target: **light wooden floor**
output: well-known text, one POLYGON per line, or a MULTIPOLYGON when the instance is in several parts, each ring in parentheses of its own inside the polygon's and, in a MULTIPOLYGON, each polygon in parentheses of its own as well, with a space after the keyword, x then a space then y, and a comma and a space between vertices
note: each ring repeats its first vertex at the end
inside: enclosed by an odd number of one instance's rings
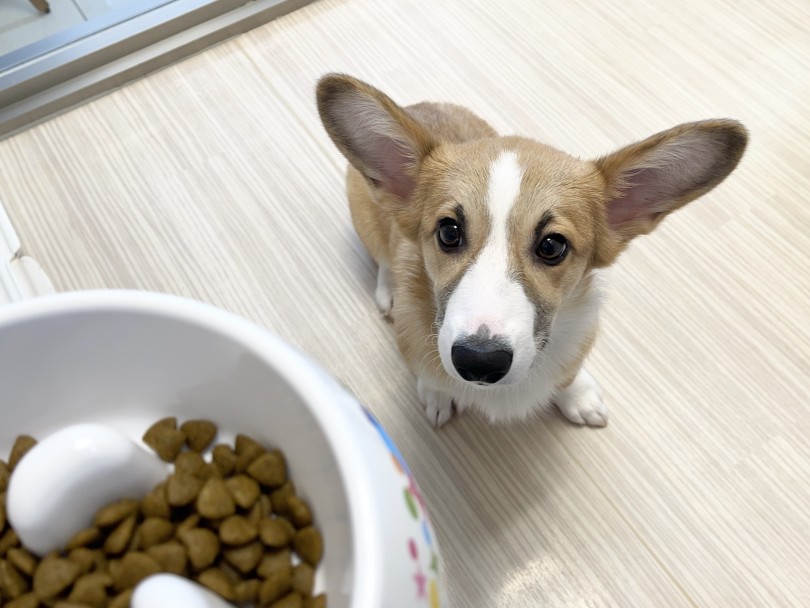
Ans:
POLYGON ((0 143, 0 193, 29 253, 40 261, 59 288, 124 287, 166 291, 206 300, 262 323, 315 356, 375 411, 394 436, 422 482, 443 545, 449 585, 456 607, 621 606, 810 606, 810 124, 810 4, 805 0, 686 0, 607 0, 576 3, 512 0, 325 0, 0 143), (460 101, 503 131, 531 135, 583 156, 595 155, 678 122, 716 116, 739 117, 753 132, 749 153, 729 181, 632 248, 612 273, 612 295, 590 368, 601 381, 613 412, 609 428, 597 431, 575 428, 555 416, 509 427, 490 427, 472 414, 435 433, 417 405, 414 382, 395 351, 391 330, 377 315, 372 297, 374 270, 352 230, 343 194, 343 162, 323 132, 314 110, 313 85, 321 72, 344 70, 377 83, 403 104, 425 99, 460 101))

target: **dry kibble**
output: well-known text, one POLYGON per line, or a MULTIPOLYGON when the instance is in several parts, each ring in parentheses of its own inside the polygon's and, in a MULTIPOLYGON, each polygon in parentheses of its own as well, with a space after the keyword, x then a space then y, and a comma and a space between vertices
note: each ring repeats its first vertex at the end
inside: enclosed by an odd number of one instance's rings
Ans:
POLYGON ((40 604, 39 597, 33 592, 31 592, 12 600, 5 604, 5 608, 38 608, 40 604))
POLYGON ((33 589, 41 599, 50 599, 54 598, 67 588, 78 578, 81 573, 81 569, 79 565, 66 559, 50 557, 43 560, 36 569, 33 579, 33 589))
POLYGON ((217 427, 213 422, 206 420, 190 420, 182 424, 180 428, 186 435, 186 443, 190 449, 200 453, 205 450, 213 440, 217 433, 217 427))
POLYGON ((197 513, 192 513, 177 525, 176 535, 179 539, 187 531, 195 528, 199 525, 200 521, 200 517, 197 513))
POLYGON ((292 552, 288 549, 284 549, 280 551, 268 553, 263 556, 257 568, 257 572, 259 576, 265 578, 275 571, 289 571, 291 577, 292 569, 292 552))
POLYGON ((30 586, 28 582, 12 564, 5 560, 0 560, 0 592, 11 598, 16 598, 26 593, 30 590, 30 586))
POLYGON ((310 526, 313 522, 312 512, 307 502, 296 496, 290 496, 287 500, 287 509, 289 518, 296 527, 300 528, 310 526))
POLYGON ((154 558, 160 564, 162 571, 168 572, 174 574, 185 574, 188 559, 186 551, 180 543, 176 541, 171 541, 166 543, 150 547, 146 550, 147 554, 154 558))
POLYGON ((202 516, 211 519, 221 519, 234 514, 236 510, 236 505, 223 480, 213 478, 206 481, 200 492, 196 502, 197 512, 202 516))
POLYGON ((294 592, 287 595, 281 599, 271 604, 269 608, 303 608, 303 599, 300 594, 294 592))
POLYGON ((295 488, 292 482, 289 480, 279 488, 273 491, 270 495, 274 512, 278 514, 287 514, 287 504, 290 497, 295 495, 295 488))
POLYGON ((235 594, 234 601, 240 604, 250 604, 255 603, 258 598, 261 582, 259 579, 250 579, 241 581, 234 586, 234 590, 235 594))
POLYGON ((0 538, 0 557, 4 556, 10 548, 16 547, 20 546, 20 542, 18 537, 13 529, 9 528, 6 531, 0 538))
POLYGON ((240 547, 226 548, 223 552, 223 556, 227 563, 243 574, 247 574, 256 568, 264 554, 264 548, 260 542, 255 541, 240 547))
POLYGON ((293 567, 292 578, 292 590, 308 598, 312 593, 314 588, 315 574, 314 568, 305 562, 293 567))
POLYGON ((235 591, 233 585, 225 573, 221 570, 217 568, 209 568, 198 575, 197 582, 207 587, 225 599, 231 601, 235 598, 235 591))
POLYGON ((258 457, 248 466, 246 470, 248 474, 261 484, 268 487, 274 487, 281 486, 286 480, 286 464, 283 457, 280 452, 276 451, 264 453, 258 457))
POLYGON ((257 526, 244 517, 239 515, 234 515, 225 519, 221 524, 218 532, 221 541, 226 544, 231 545, 242 545, 255 539, 258 534, 257 526))
POLYGON ((292 566, 285 568, 280 568, 272 570, 265 578, 260 588, 259 595, 259 600, 262 605, 270 604, 288 593, 291 587, 292 579, 292 566))
POLYGON ((18 571, 28 576, 33 576, 35 570, 37 565, 37 559, 24 548, 12 548, 7 552, 6 557, 7 561, 13 565, 18 571))
POLYGON ((27 435, 21 435, 16 438, 9 456, 8 463, 8 468, 12 471, 27 452, 36 445, 37 441, 33 438, 27 435))
POLYGON ((113 585, 112 577, 108 574, 99 572, 85 575, 80 578, 75 582, 67 600, 75 603, 85 605, 91 608, 105 608, 108 600, 107 588, 113 585))
POLYGON ((158 456, 163 460, 167 462, 173 462, 180 453, 185 442, 186 438, 184 433, 176 427, 177 419, 172 417, 161 420, 150 427, 143 436, 144 443, 153 449, 158 456))
POLYGON ((131 499, 123 499, 101 508, 96 514, 93 521, 94 526, 102 528, 111 526, 117 524, 138 511, 139 504, 137 500, 131 499))
POLYGON ((115 589, 120 592, 131 588, 148 576, 160 572, 161 568, 159 563, 154 558, 143 552, 131 552, 124 555, 118 563, 116 568, 110 568, 110 573, 112 577, 115 589))
POLYGON ((252 508, 259 498, 261 491, 257 482, 246 475, 240 474, 225 480, 225 484, 237 505, 241 508, 246 509, 252 508))
POLYGON ((107 607, 108 608, 129 608, 134 589, 129 589, 121 593, 111 600, 107 607))
POLYGON ((303 608, 326 608, 327 605, 326 600, 326 594, 320 594, 320 595, 305 599, 303 604, 303 608))
POLYGON ((0 459, 0 493, 7 489, 10 476, 10 470, 8 464, 4 461, 0 459))
POLYGON ((106 561, 103 551, 90 549, 86 547, 78 547, 69 551, 67 558, 71 561, 80 566, 80 575, 86 574, 92 570, 98 570, 106 561))
POLYGON ((188 557, 193 567, 197 569, 205 568, 211 565, 216 559, 220 550, 220 543, 215 533, 209 530, 200 528, 184 531, 180 539, 188 549, 188 557))
POLYGON ((204 477, 203 473, 207 465, 199 453, 190 451, 180 453, 174 462, 174 469, 175 473, 184 473, 199 477, 204 477))
POLYGON ((103 546, 106 553, 116 555, 121 553, 128 547, 133 535, 137 521, 137 517, 133 514, 121 522, 107 538, 103 546))
POLYGON ((250 464, 266 451, 265 448, 252 439, 239 433, 236 438, 235 444, 236 460, 234 467, 235 473, 241 473, 245 471, 250 464))
POLYGON ((306 562, 313 566, 317 566, 321 559, 323 552, 323 544, 321 534, 313 527, 309 526, 301 529, 296 534, 294 540, 294 547, 297 554, 306 562))
POLYGON ((294 534, 294 528, 291 532, 288 527, 283 524, 281 518, 268 518, 262 519, 259 525, 259 536, 262 542, 269 547, 276 548, 281 548, 287 546, 292 541, 294 534))
POLYGON ((151 517, 144 520, 139 529, 139 547, 142 549, 147 549, 155 545, 163 543, 171 539, 174 534, 174 525, 169 521, 165 519, 155 517, 151 517))
POLYGON ((218 469, 223 476, 230 475, 234 469, 236 461, 236 455, 228 445, 224 444, 219 444, 213 448, 212 455, 212 462, 218 469))
POLYGON ((66 545, 66 549, 70 550, 81 547, 85 547, 97 541, 101 536, 101 531, 95 527, 91 527, 77 533, 66 545))
POLYGON ((171 513, 166 494, 166 484, 165 482, 158 485, 143 498, 140 507, 141 513, 146 517, 159 517, 168 519, 171 513))
POLYGON ((168 504, 173 507, 185 506, 193 503, 198 496, 205 482, 200 478, 193 475, 181 473, 175 473, 170 476, 166 483, 166 496, 168 504))

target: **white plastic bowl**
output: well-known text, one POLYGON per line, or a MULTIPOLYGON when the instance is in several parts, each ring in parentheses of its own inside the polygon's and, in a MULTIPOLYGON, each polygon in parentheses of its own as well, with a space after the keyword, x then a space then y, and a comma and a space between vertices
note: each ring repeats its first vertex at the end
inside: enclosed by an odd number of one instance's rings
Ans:
POLYGON ((437 545, 421 496, 396 448, 370 414, 317 365, 266 330, 214 307, 177 297, 142 292, 86 291, 44 297, 0 307, 0 455, 5 456, 19 433, 41 438, 63 427, 82 422, 104 423, 138 441, 148 425, 170 414, 181 420, 206 417, 220 425, 220 441, 242 432, 285 451, 291 475, 301 495, 311 502, 324 537, 325 552, 319 575, 320 586, 328 593, 330 608, 416 608, 445 606, 437 545))

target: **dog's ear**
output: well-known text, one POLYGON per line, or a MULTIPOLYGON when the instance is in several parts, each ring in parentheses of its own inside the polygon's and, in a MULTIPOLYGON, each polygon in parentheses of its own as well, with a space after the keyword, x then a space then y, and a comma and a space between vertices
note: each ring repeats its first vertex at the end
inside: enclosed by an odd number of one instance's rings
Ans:
POLYGON ((606 181, 606 214, 607 230, 598 248, 597 263, 603 265, 610 264, 632 238, 651 232, 664 217, 714 188, 728 176, 741 159, 747 143, 747 132, 741 124, 732 120, 708 120, 678 126, 621 149, 596 161, 596 166, 606 181))
POLYGON ((319 114, 329 136, 346 158, 373 186, 405 201, 413 192, 420 163, 435 144, 421 125, 383 93, 367 84, 346 75, 328 74, 319 81, 316 92, 319 114))

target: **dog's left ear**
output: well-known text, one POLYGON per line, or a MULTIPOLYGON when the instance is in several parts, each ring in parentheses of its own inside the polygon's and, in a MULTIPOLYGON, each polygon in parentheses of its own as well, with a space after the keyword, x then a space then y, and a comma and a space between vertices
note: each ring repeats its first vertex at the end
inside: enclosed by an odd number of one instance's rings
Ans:
POLYGON ((711 190, 725 179, 740 161, 747 143, 747 132, 741 124, 732 120, 708 120, 678 126, 626 147, 599 159, 595 163, 605 180, 607 191, 606 216, 607 230, 597 251, 597 265, 606 265, 611 263, 632 238, 649 233, 669 214, 711 190))

